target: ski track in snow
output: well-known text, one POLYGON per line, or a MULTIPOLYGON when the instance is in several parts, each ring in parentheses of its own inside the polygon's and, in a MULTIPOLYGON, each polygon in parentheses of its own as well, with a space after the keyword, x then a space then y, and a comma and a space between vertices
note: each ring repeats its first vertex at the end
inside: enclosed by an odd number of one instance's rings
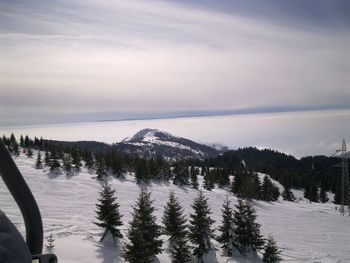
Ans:
MULTIPOLYGON (((91 263, 100 262, 104 263, 123 262, 121 255, 121 243, 117 246, 108 241, 102 243, 98 242, 101 230, 92 223, 95 219, 95 205, 100 187, 94 176, 83 168, 81 173, 68 177, 63 174, 59 176, 49 176, 47 170, 36 170, 34 167, 36 152, 34 158, 30 159, 24 156, 16 157, 15 161, 24 176, 38 203, 42 214, 45 236, 52 234, 55 240, 52 252, 56 253, 61 263, 74 263, 78 262, 91 263)), ((270 234, 274 237, 281 251, 284 262, 341 263, 350 262, 350 217, 342 217, 331 202, 324 204, 310 203, 306 201, 290 202, 280 200, 272 203, 260 201, 252 201, 258 215, 257 220, 262 226, 262 232, 266 238, 270 234)), ((149 185, 156 209, 155 213, 160 224, 164 206, 168 198, 169 190, 173 190, 184 208, 187 215, 192 212, 191 204, 199 191, 188 187, 179 187, 167 182, 156 182, 149 185)), ((125 180, 110 178, 110 183, 116 191, 124 224, 121 231, 125 236, 131 217, 132 207, 137 199, 139 191, 139 187, 135 182, 132 175, 127 175, 125 180)), ((22 216, 13 199, 1 180, 0 187, 0 207, 18 228, 23 235, 25 232, 22 216)), ((212 213, 212 217, 215 221, 213 228, 217 228, 221 221, 221 210, 223 201, 228 193, 225 189, 215 189, 211 191, 204 190, 205 196, 209 198, 209 203, 212 213)), ((207 256, 205 262, 211 263, 218 262, 261 262, 260 258, 238 256, 231 258, 222 256, 222 251, 219 244, 213 240, 216 251, 207 256)), ((171 262, 170 254, 166 247, 166 239, 164 235, 164 252, 156 257, 159 262, 171 262)), ((298 190, 293 190, 297 198, 302 196, 302 192, 298 190)), ((228 195, 234 205, 238 201, 233 195, 228 195)))

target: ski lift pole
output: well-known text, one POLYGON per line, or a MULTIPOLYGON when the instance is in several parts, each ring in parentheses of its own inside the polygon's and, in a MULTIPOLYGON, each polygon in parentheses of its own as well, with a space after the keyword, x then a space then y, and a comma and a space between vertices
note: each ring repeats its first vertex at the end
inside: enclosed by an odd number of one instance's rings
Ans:
POLYGON ((8 189, 14 198, 22 214, 24 220, 26 231, 26 242, 29 249, 32 255, 41 254, 43 247, 43 229, 42 220, 39 208, 30 189, 29 188, 24 179, 6 148, 1 139, 0 140, 0 174, 2 178, 8 189))

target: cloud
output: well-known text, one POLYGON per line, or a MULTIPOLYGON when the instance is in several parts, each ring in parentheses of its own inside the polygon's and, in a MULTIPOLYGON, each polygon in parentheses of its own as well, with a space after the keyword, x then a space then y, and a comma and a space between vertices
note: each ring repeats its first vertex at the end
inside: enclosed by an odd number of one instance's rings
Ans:
POLYGON ((344 29, 331 31, 327 28, 291 26, 290 19, 287 24, 273 22, 265 17, 254 17, 243 12, 223 12, 219 10, 170 2, 150 1, 81 1, 74 3, 67 1, 56 1, 52 3, 40 1, 35 2, 0 2, 0 43, 1 73, 0 79, 1 109, 14 115, 28 108, 34 111, 59 112, 124 111, 151 111, 158 112, 192 110, 230 110, 250 108, 292 107, 297 108, 313 107, 326 108, 347 105, 350 100, 349 76, 350 67, 349 34, 344 34, 344 29))

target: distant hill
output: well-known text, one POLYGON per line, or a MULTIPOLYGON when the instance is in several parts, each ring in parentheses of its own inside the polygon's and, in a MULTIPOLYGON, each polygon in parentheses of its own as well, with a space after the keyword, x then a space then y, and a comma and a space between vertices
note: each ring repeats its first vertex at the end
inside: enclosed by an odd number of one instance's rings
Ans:
POLYGON ((191 159, 198 159, 202 160, 206 158, 210 158, 215 157, 227 151, 227 147, 214 145, 212 146, 201 144, 185 138, 174 136, 169 133, 155 129, 142 129, 133 136, 129 138, 129 137, 120 142, 117 142, 111 145, 94 141, 79 141, 73 142, 63 141, 45 140, 47 142, 70 148, 78 148, 91 151, 97 153, 107 151, 114 149, 122 153, 135 154, 141 157, 150 158, 159 155, 168 160, 175 160, 180 158, 191 159))

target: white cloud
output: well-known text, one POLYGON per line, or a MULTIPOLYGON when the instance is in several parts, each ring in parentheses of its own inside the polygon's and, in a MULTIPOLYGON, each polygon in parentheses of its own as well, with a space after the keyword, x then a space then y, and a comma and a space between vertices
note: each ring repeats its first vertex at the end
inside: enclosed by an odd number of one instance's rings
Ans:
POLYGON ((6 20, 7 27, 0 27, 0 53, 1 65, 0 88, 2 108, 11 112, 17 109, 9 104, 16 101, 24 103, 19 108, 36 108, 51 111, 101 111, 106 110, 143 111, 207 110, 269 107, 315 107, 347 105, 350 100, 349 75, 350 66, 349 53, 350 38, 342 32, 315 31, 278 25, 268 21, 190 7, 170 2, 146 1, 80 1, 78 5, 64 2, 51 6, 44 2, 34 6, 18 6, 1 3, 0 21, 6 20))

